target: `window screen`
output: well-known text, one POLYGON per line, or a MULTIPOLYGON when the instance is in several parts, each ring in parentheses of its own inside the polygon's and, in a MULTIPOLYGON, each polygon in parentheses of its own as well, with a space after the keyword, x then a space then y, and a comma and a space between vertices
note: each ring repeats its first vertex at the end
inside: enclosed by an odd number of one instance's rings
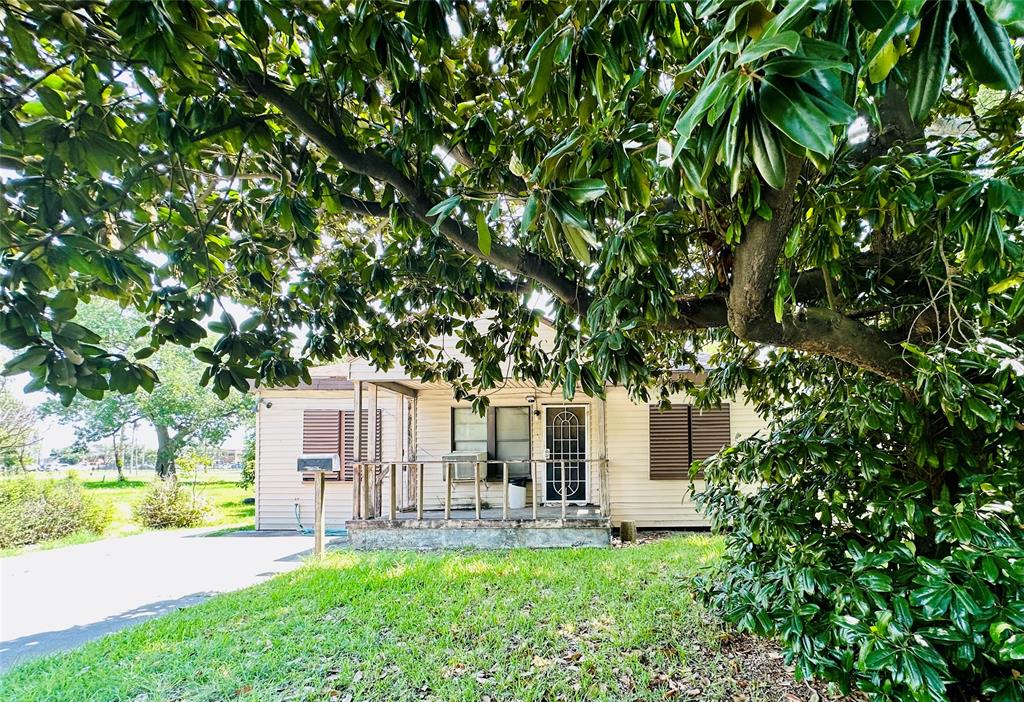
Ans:
POLYGON ((488 447, 487 438, 487 420, 469 408, 454 408, 452 413, 453 421, 453 450, 457 451, 478 452, 487 452, 488 447))

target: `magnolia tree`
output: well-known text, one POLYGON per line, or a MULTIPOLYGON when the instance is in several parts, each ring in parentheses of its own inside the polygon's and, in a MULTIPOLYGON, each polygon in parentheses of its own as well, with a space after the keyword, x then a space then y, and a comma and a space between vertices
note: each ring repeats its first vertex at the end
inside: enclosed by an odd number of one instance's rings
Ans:
POLYGON ((308 379, 307 366, 354 353, 384 367, 398 362, 425 380, 446 380, 481 407, 509 365, 517 377, 594 395, 615 382, 643 401, 686 385, 670 369, 697 365, 696 350, 716 350, 699 398, 710 403, 743 387, 774 422, 771 434, 728 451, 706 469, 714 484, 702 499, 718 525, 729 529, 727 558, 707 593, 738 626, 781 637, 798 671, 897 699, 1021 698, 1024 621, 1020 478, 1024 466, 1021 219, 1024 214, 1019 43, 1024 7, 1014 0, 706 0, 700 3, 524 2, 81 2, 0 0, 3 169, 0 340, 19 354, 7 368, 65 400, 152 389, 157 377, 145 358, 167 343, 192 347, 216 392, 308 379), (130 355, 111 351, 74 315, 81 300, 114 297, 146 314, 146 345, 130 355), (538 299, 549 301, 558 333, 550 351, 531 346, 538 299), (454 333, 475 365, 467 369, 429 344, 431 337, 454 333), (487 334, 464 322, 485 310, 498 312, 487 334), (226 298, 252 311, 245 320, 219 311, 226 298), (202 319, 213 315, 217 342, 206 342, 202 319))

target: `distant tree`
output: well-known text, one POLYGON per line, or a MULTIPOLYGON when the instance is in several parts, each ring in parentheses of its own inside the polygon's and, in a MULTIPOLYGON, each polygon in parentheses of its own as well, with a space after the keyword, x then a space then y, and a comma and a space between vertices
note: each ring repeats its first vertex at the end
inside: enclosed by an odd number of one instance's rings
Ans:
POLYGON ((79 440, 71 445, 50 451, 50 459, 64 465, 73 465, 81 462, 87 456, 88 452, 85 446, 79 440))
POLYGON ((38 420, 34 411, 22 403, 9 391, 6 381, 0 380, 0 463, 6 466, 15 465, 24 467, 26 452, 37 440, 36 425, 38 420))
MULTIPOLYGON (((184 447, 190 444, 218 445, 237 426, 252 400, 235 392, 222 401, 200 383, 202 366, 189 351, 180 347, 165 346, 148 360, 160 379, 151 391, 130 394, 106 393, 99 400, 78 396, 67 407, 53 399, 43 405, 42 412, 74 426, 79 440, 88 443, 108 439, 112 441, 119 479, 123 479, 126 429, 135 423, 144 422, 152 426, 157 436, 156 471, 164 479, 175 473, 175 460, 184 447)), ((135 338, 137 330, 146 324, 144 318, 133 309, 122 309, 108 300, 96 300, 79 308, 77 319, 102 336, 105 344, 122 354, 137 353, 143 346, 135 338)))

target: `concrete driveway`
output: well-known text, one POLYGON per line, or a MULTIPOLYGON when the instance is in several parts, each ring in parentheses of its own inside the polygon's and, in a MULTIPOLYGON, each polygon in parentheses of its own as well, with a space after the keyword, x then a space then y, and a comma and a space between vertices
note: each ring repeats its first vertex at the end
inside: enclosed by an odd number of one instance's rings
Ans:
POLYGON ((219 536, 206 536, 216 530, 204 529, 147 533, 0 559, 0 672, 31 658, 74 647, 114 631, 202 601, 216 594, 240 589, 297 567, 312 548, 312 538, 291 532, 240 532, 219 536))

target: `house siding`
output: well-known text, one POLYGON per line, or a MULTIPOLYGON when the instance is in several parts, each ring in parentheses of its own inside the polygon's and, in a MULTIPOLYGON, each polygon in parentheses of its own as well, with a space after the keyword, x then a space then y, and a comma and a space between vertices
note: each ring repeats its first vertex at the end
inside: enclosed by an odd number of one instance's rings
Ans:
MULTIPOLYGON (((640 527, 707 527, 707 521, 698 511, 690 496, 690 483, 689 479, 671 480, 650 480, 650 428, 649 405, 634 403, 623 388, 609 389, 607 403, 608 453, 610 461, 610 487, 612 524, 617 525, 622 521, 635 521, 640 527)), ((764 424, 751 407, 740 399, 730 401, 730 433, 733 441, 753 434, 762 429, 764 424)), ((682 393, 670 397, 672 404, 688 404, 693 400, 682 393)), ((699 491, 704 488, 704 480, 694 480, 694 488, 699 491)))
MULTIPOLYGON (((689 497, 690 480, 650 480, 650 430, 649 405, 633 402, 623 388, 609 388, 606 401, 585 398, 569 404, 587 406, 589 457, 607 457, 612 524, 628 520, 642 527, 702 527, 708 525, 689 497)), ((302 450, 302 418, 304 409, 352 409, 351 391, 279 390, 263 392, 259 409, 257 489, 257 529, 296 529, 294 506, 299 504, 304 526, 311 527, 313 504, 312 482, 303 483, 295 463, 302 450)), ((455 401, 449 387, 420 389, 416 402, 414 457, 421 461, 440 461, 451 449, 451 408, 469 405, 455 401)), ((536 396, 533 408, 541 412, 540 416, 531 415, 531 448, 534 459, 544 459, 544 407, 563 405, 560 392, 520 389, 502 389, 488 394, 492 406, 524 406, 528 395, 536 396)), ((397 395, 380 390, 377 404, 382 413, 382 460, 397 460, 397 395)), ((352 484, 348 482, 327 482, 328 529, 340 528, 352 515, 352 484)), ((761 430, 765 424, 742 399, 730 401, 730 434, 733 441, 761 430)), ((434 462, 424 467, 424 508, 443 509, 446 492, 441 466, 434 462)), ((453 482, 453 498, 456 507, 471 507, 475 498, 473 482, 453 482)), ((502 488, 500 481, 481 483, 481 499, 493 506, 501 506, 502 488)), ((595 471, 591 474, 589 502, 600 504, 599 481, 595 471)), ((687 404, 692 399, 682 394, 671 397, 672 403, 687 404)), ((386 511, 389 491, 386 482, 383 491, 386 511)), ((533 489, 528 489, 527 504, 532 502, 533 489)), ((543 484, 536 489, 543 501, 543 484)), ((694 481, 699 491, 704 481, 694 481)), ((369 402, 364 392, 364 408, 369 402)))
MULTIPOLYGON (((299 505, 303 527, 311 528, 313 519, 313 482, 303 482, 302 475, 296 468, 296 460, 302 453, 304 411, 310 409, 349 410, 353 408, 352 393, 348 391, 275 390, 261 392, 258 413, 256 489, 256 528, 260 530, 296 530, 295 505, 299 505)), ((352 482, 327 481, 327 529, 340 529, 352 515, 352 482)), ((395 396, 381 392, 378 399, 378 408, 381 412, 381 443, 383 460, 393 460, 396 428, 395 396)))

